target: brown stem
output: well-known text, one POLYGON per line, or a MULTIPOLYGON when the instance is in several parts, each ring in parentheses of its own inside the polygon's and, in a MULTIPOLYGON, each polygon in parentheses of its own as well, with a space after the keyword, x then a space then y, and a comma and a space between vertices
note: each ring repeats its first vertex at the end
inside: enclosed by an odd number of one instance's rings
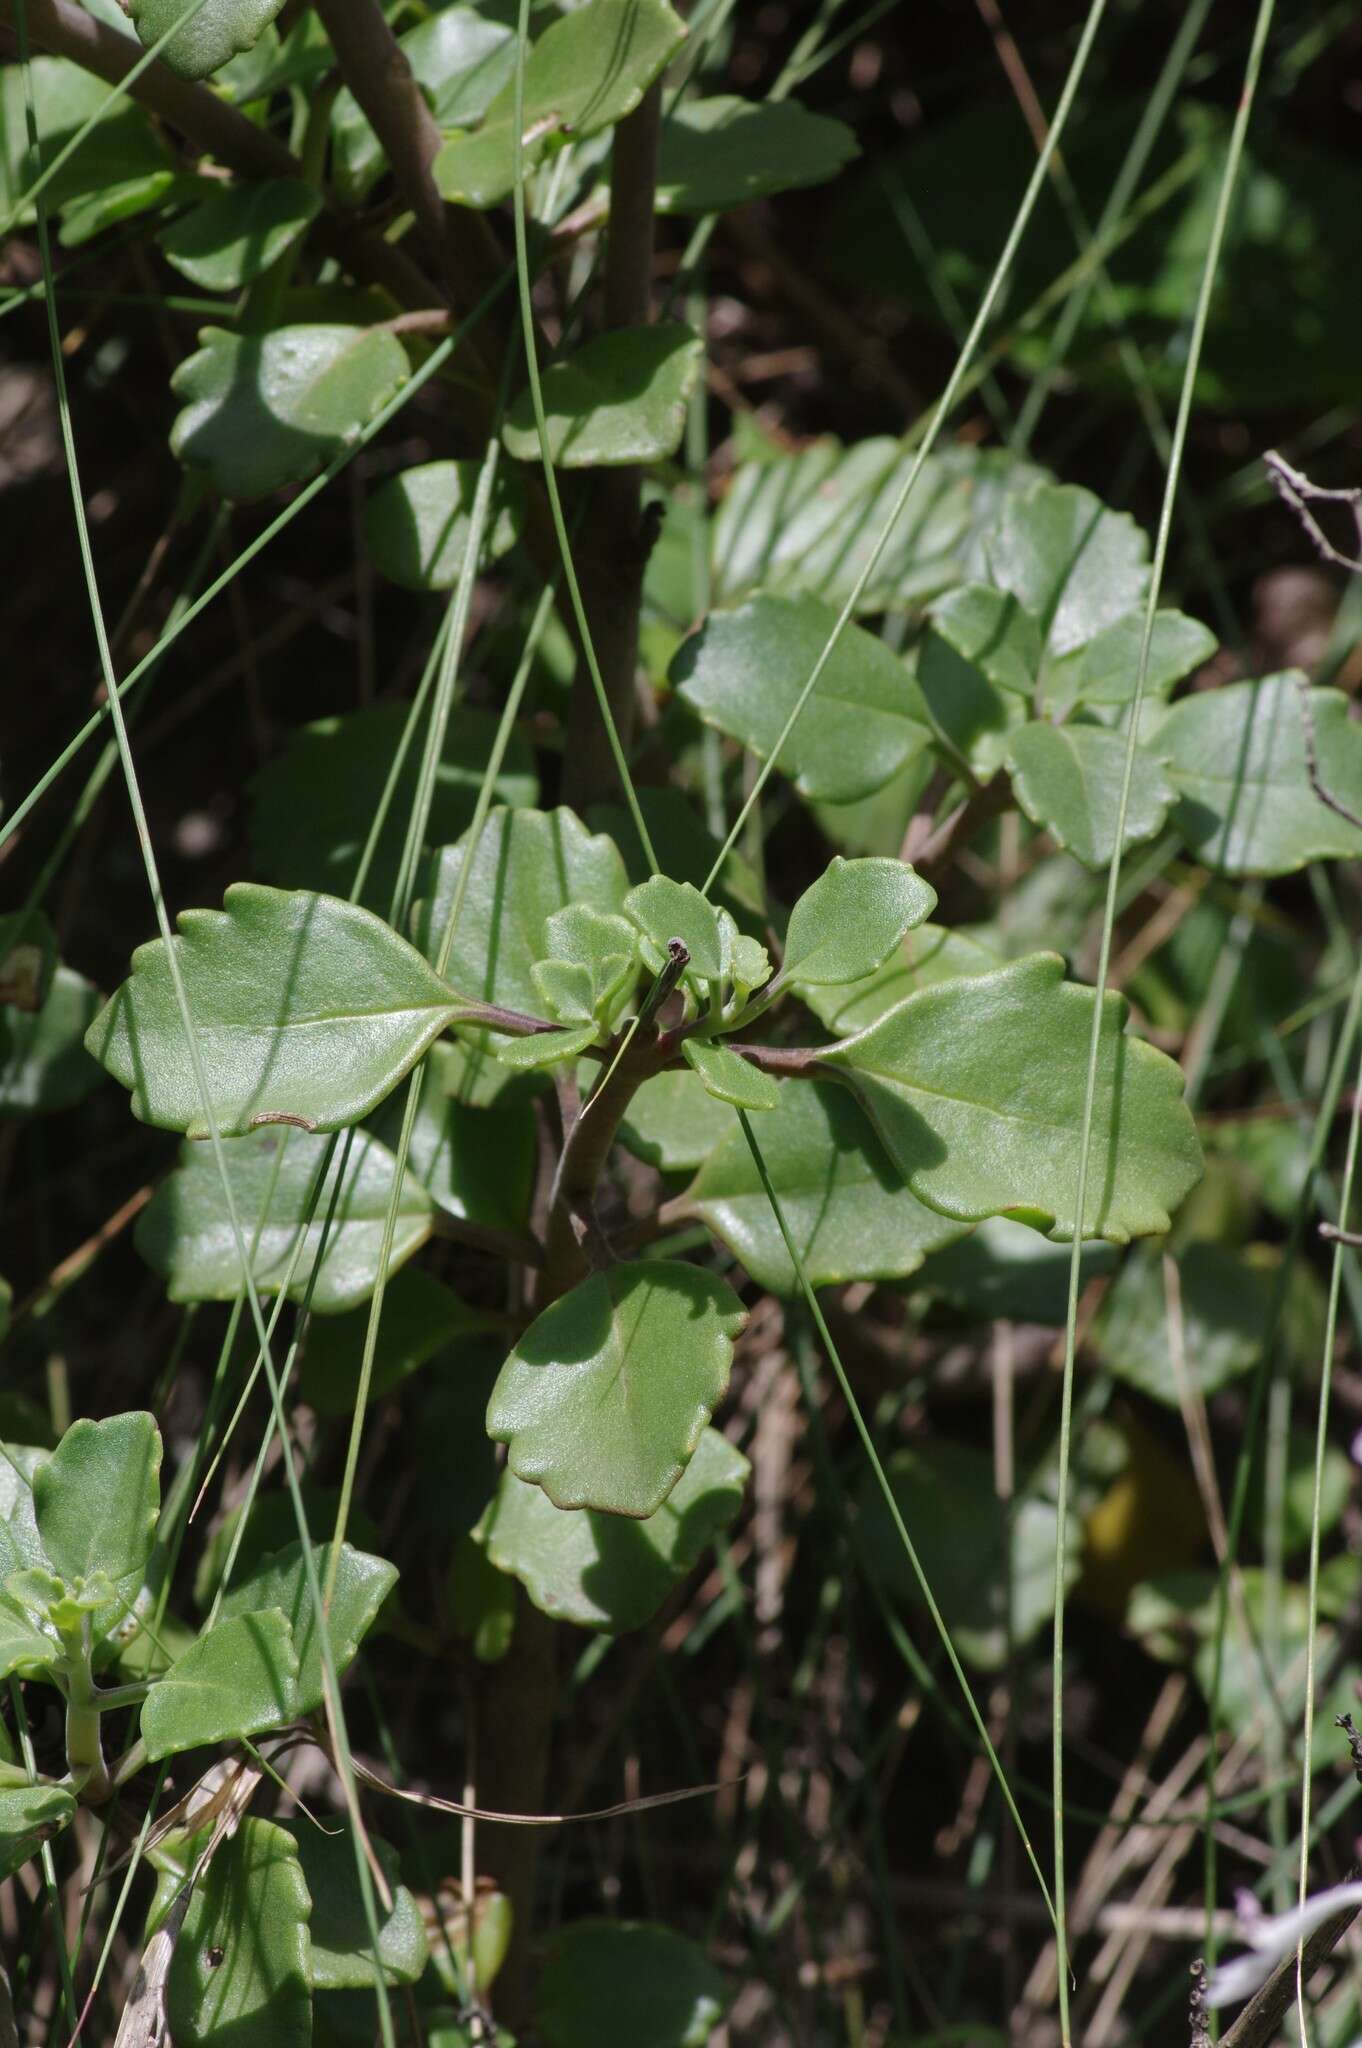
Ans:
MULTIPOLYGON (((642 469, 633 465, 599 471, 592 480, 590 505, 577 550, 577 566, 587 620, 608 704, 623 747, 628 751, 634 723, 640 611, 648 548, 641 521, 642 469)), ((605 288, 605 326, 611 330, 646 324, 650 313, 654 239, 654 208, 661 87, 653 85, 633 113, 614 129, 605 288)), ((613 754, 583 654, 579 660, 568 716, 563 784, 563 800, 578 811, 618 790, 613 754)))
POLYGON ((486 1252, 504 1261, 538 1267, 543 1263, 543 1250, 536 1240, 526 1235, 454 1216, 438 1208, 432 1215, 430 1227, 434 1237, 486 1252))
POLYGON ((789 1077, 812 1078, 819 1061, 832 1048, 828 1046, 816 1047, 782 1047, 729 1042, 729 1048, 763 1071, 789 1077))

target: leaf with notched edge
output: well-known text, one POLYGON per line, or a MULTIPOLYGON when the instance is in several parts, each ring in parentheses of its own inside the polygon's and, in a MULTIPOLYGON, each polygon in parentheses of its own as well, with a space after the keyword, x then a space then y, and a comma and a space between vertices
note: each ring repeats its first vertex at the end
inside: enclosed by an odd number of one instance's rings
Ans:
POLYGON ((558 1508, 586 1507, 633 1517, 648 1517, 661 1505, 684 1472, 715 1406, 727 1387, 733 1342, 747 1315, 729 1285, 701 1268, 670 1260, 637 1260, 593 1274, 541 1313, 503 1364, 487 1410, 488 1434, 509 1445, 509 1467, 520 1478, 540 1485, 558 1508))
MULTIPOLYGON (((1009 1212, 1059 1238, 1073 1233, 1094 991, 1064 981, 1064 962, 1054 954, 1036 954, 986 974, 926 988, 823 1056, 824 1063, 844 1073, 872 1119, 891 1157, 919 1199, 962 1222, 1009 1212)), ((1177 1065, 1158 1050, 1126 1034, 1127 1003, 1110 993, 1104 1001, 1083 1232, 1117 1241, 1167 1230, 1174 1210, 1201 1175, 1201 1154, 1177 1065)))
MULTIPOLYGON (((371 913, 328 896, 241 883, 228 887, 223 911, 193 910, 181 913, 174 944, 220 1134, 241 1135, 261 1124, 283 1122, 325 1132, 357 1122, 385 1098, 459 1011, 459 999, 412 946, 371 913)), ((93 1022, 85 1039, 91 1053, 133 1093, 133 1112, 143 1121, 203 1138, 208 1130, 162 940, 138 948, 130 975, 93 1022)))

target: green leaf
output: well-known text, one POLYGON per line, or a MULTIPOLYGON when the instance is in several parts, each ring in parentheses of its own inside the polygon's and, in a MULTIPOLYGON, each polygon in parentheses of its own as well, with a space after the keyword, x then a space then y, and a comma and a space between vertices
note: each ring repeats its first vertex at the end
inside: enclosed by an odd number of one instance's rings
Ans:
POLYGON ((719 212, 780 191, 827 182, 859 153, 855 135, 844 123, 813 113, 793 101, 750 101, 728 95, 687 101, 670 111, 662 126, 657 165, 656 206, 660 213, 688 215, 719 212))
POLYGON ((283 1828, 248 1815, 217 1849, 192 1897, 172 1958, 167 1979, 166 2012, 175 2048, 226 2048, 232 2043, 251 2048, 310 2048, 312 2033, 309 1922, 311 1902, 293 1839, 283 1828))
MULTIPOLYGON (((178 1169, 164 1182, 138 1222, 134 1240, 141 1255, 164 1278, 172 1301, 233 1300, 242 1288, 241 1271, 216 1161, 207 1146, 185 1145, 178 1169)), ((258 1288, 267 1295, 282 1289, 327 1151, 328 1140, 293 1131, 261 1130, 223 1145, 229 1176, 258 1288)), ((369 1298, 376 1283, 384 1227, 396 1163, 392 1152, 366 1132, 358 1132, 350 1142, 344 1181, 312 1296, 312 1308, 322 1314, 352 1309, 369 1298)), ((392 1275, 431 1235, 431 1202, 409 1173, 403 1180, 388 1275, 392 1275)), ((289 1289, 292 1299, 303 1299, 347 1146, 340 1143, 319 1193, 289 1289)))
POLYGON ((16 1673, 23 1676, 48 1674, 62 1655, 62 1648, 55 1636, 44 1633, 20 1604, 8 1595, 0 1595, 0 1677, 16 1673))
POLYGON ((730 1109, 708 1093, 697 1073, 688 1070, 667 1072, 644 1083, 631 1101, 619 1131, 620 1142, 638 1158, 667 1172, 697 1168, 718 1143, 725 1139, 734 1128, 730 1109))
MULTIPOLYGON (((468 1640, 474 1658, 481 1664, 496 1664, 506 1655, 514 1636, 518 1599, 514 1584, 491 1562, 470 1533, 458 1538, 449 1572, 448 1589, 449 1618, 456 1633, 468 1640)), ((540 1489, 528 1486, 503 1472, 503 1481, 543 1499, 540 1489)))
POLYGON ((999 955, 965 933, 950 931, 928 922, 906 935, 898 949, 875 972, 853 983, 830 988, 799 986, 798 993, 823 1024, 840 1036, 848 1036, 878 1020, 910 994, 942 981, 990 972, 1002 964, 999 955))
MULTIPOLYGON (((240 1135, 264 1123, 291 1122, 312 1131, 336 1129, 358 1121, 385 1098, 455 1015, 458 1001, 411 945, 371 913, 325 895, 239 883, 229 886, 222 911, 182 911, 174 944, 221 1135, 240 1135)), ((87 1032, 87 1047, 133 1094, 133 1111, 141 1120, 202 1138, 208 1132, 162 940, 138 948, 131 973, 87 1032)))
MULTIPOLYGON (((1293 873, 1317 858, 1356 858, 1362 851, 1362 832, 1327 807, 1315 794, 1308 779, 1299 672, 1292 671, 1194 694, 1176 705, 1160 728, 1157 745, 1179 794, 1172 820, 1190 850, 1207 865, 1231 876, 1293 873)), ((1348 718, 1348 700, 1337 690, 1310 690, 1320 776, 1330 795, 1362 815, 1362 734, 1348 718)))
POLYGON ((733 1290, 712 1274, 676 1261, 640 1260, 595 1273, 541 1313, 506 1359, 486 1414, 488 1434, 509 1445, 508 1464, 518 1478, 538 1484, 560 1508, 590 1507, 614 1514, 645 1518, 657 1509, 679 1480, 727 1383, 733 1344, 747 1317, 733 1290))
MULTIPOLYGON (((619 912, 629 884, 615 844, 605 835, 591 835, 571 811, 497 810, 491 812, 480 837, 451 952, 447 977, 462 995, 535 1015, 539 999, 532 972, 534 964, 549 955, 548 920, 568 904, 582 902, 603 913, 619 912)), ((426 900, 416 906, 414 926, 419 946, 432 958, 438 951, 467 849, 467 837, 434 855, 426 900)))
MULTIPOLYGON (((433 461, 403 471, 372 493, 365 508, 364 527, 369 549, 378 568, 394 581, 412 590, 452 589, 461 572, 469 541, 472 508, 483 463, 477 459, 433 461)), ((488 521, 484 527, 480 562, 486 566, 506 555, 519 541, 524 519, 524 491, 516 471, 503 467, 494 480, 488 521)))
MULTIPOLYGON (((373 1945, 358 1878, 353 1836, 350 1828, 331 1823, 325 1834, 311 1821, 290 1822, 285 1830, 293 1839, 312 1907, 310 1921, 310 1980, 314 1990, 370 1989, 373 1984, 373 1945)), ((378 1956, 388 1985, 414 1984, 422 1975, 430 1957, 423 1919, 413 1894, 401 1883, 399 1859, 391 1845, 370 1833, 367 1838, 387 1882, 393 1905, 387 1912, 375 1897, 379 1921, 378 1956)))
MULTIPOLYGON (((847 1074, 899 1170, 920 1199, 963 1222, 1010 1211, 1059 1238, 1072 1235, 1094 993, 1064 981, 1061 958, 1039 953, 993 972, 924 989, 858 1035, 823 1054, 826 1063, 847 1074)), ((1103 1006, 1083 1233, 1119 1241, 1161 1231, 1202 1170, 1200 1152, 1177 1065, 1156 1049, 1124 1034, 1128 1004, 1109 993, 1103 1006)))
POLYGON ((99 1081, 98 1070, 85 1048, 85 1036, 100 1007, 98 994, 88 981, 64 964, 57 964, 41 1008, 34 1013, 7 1006, 0 1008, 0 1116, 50 1112, 72 1106, 85 1098, 99 1081))
MULTIPOLYGON (((683 436, 687 404, 700 373, 704 343, 690 328, 677 322, 611 330, 588 342, 569 357, 548 367, 541 380, 550 451, 554 465, 569 470, 657 462, 675 453, 683 436)), ((539 463, 541 453, 531 395, 527 387, 511 405, 502 438, 509 453, 519 461, 539 463)))
POLYGON ((218 190, 159 233, 157 243, 169 263, 205 291, 223 293, 234 291, 253 281, 300 239, 322 208, 321 190, 303 179, 279 179, 244 183, 218 190))
MULTIPOLYGON (((890 1486, 926 1577, 961 1657, 978 1670, 1002 1670, 1013 1647, 1025 1644, 1050 1620, 1054 1609, 1054 1574, 1058 1518, 1053 1503, 1023 1489, 1014 1503, 999 1499, 990 1454, 939 1438, 930 1443, 893 1453, 886 1466, 890 1486)), ((868 1560, 889 1591, 906 1604, 920 1607, 923 1598, 878 1487, 868 1477, 861 1487, 861 1533, 868 1560)), ((1076 1581, 1081 1565, 1081 1530, 1071 1517, 1066 1558, 1067 1582, 1076 1581)))
MULTIPOLYGON (((770 755, 836 624, 836 613, 816 599, 758 595, 733 612, 712 612, 701 629, 681 646, 669 672, 682 697, 704 720, 765 759, 770 755)), ((886 645, 857 626, 847 626, 784 747, 779 765, 807 798, 847 803, 879 787, 930 741, 930 731, 914 708, 907 669, 886 645)))
MULTIPOLYGON (((986 1219, 967 1235, 930 1254, 914 1284, 947 1301, 972 1322, 989 1322, 999 1317, 1062 1328, 1066 1321, 1070 1262, 1070 1249, 1043 1238, 1028 1225, 1001 1216, 986 1219)), ((1091 1241, 1082 1248, 1079 1285, 1112 1271, 1118 1258, 1114 1247, 1091 1241)))
MULTIPOLYGON (((209 76, 236 55, 250 50, 262 33, 281 11, 285 0, 206 0, 179 34, 172 36, 159 58, 182 78, 196 81, 209 76)), ((143 47, 148 47, 169 30, 188 10, 188 0, 128 0, 128 11, 143 47)))
MULTIPOLYGON (((779 1106, 762 1124, 757 1139, 785 1219, 811 1284, 818 1286, 856 1279, 897 1278, 916 1271, 926 1253, 960 1235, 960 1227, 922 1204, 906 1189, 862 1110, 844 1088, 828 1082, 791 1081, 781 1088, 779 1106)), ((703 1164, 688 1196, 710 1229, 720 1236, 760 1286, 787 1297, 798 1293, 799 1283, 758 1171, 741 1129, 734 1127, 703 1164)))
POLYGON ((235 1739, 284 1725, 299 1714, 298 1661, 288 1619, 276 1606, 219 1620, 173 1662, 142 1703, 141 1734, 152 1762, 209 1743, 235 1739))
POLYGON ((1011 735, 1026 720, 1026 703, 1013 687, 1004 687, 990 678, 985 669, 960 653, 952 641, 930 628, 920 644, 915 677, 922 709, 936 735, 978 782, 987 783, 1003 764, 1011 735))
POLYGON ((505 1066, 522 1073, 550 1067, 577 1056, 600 1037, 599 1029, 593 1022, 580 1025, 517 1037, 505 1037, 495 1041, 495 1055, 505 1066))
MULTIPOLYGON (((261 1560, 247 1577, 225 1595, 220 1612, 222 1619, 252 1616, 278 1607, 290 1623, 298 1662, 296 1714, 308 1714, 320 1706, 324 1697, 324 1662, 308 1588, 301 1542, 297 1540, 261 1560)), ((384 1559, 358 1550, 346 1543, 343 1548, 328 1618, 331 1648, 338 1678, 353 1660, 399 1577, 396 1568, 384 1559)), ((319 1581, 324 1583, 330 1556, 330 1544, 316 1543, 311 1548, 319 1581)))
MULTIPOLYGON (((409 705, 391 701, 296 728, 284 748, 251 781, 250 843, 255 864, 265 880, 285 888, 307 888, 347 897, 408 722, 409 705)), ((426 837, 431 847, 455 839, 471 821, 495 731, 495 721, 485 710, 454 706, 435 777, 426 837)), ((382 916, 390 906, 417 791, 426 728, 422 721, 406 751, 373 856, 361 902, 382 916)), ((533 803, 538 790, 533 754, 520 735, 513 735, 492 790, 498 802, 513 806, 533 803)))
POLYGON ((37 1469, 52 1455, 49 1449, 8 1440, 0 1457, 0 1579, 17 1570, 42 1563, 45 1557, 37 1527, 32 1486, 37 1469))
MULTIPOLYGON (((1144 629, 1144 612, 1134 612, 1114 622, 1067 656, 1046 665, 1041 696, 1048 715, 1062 715, 1079 704, 1106 705, 1127 703, 1135 695, 1144 629)), ((1217 647, 1215 636, 1199 622, 1175 611, 1161 610, 1155 614, 1146 678, 1146 701, 1165 698, 1175 683, 1210 659, 1217 647)))
POLYGON ((849 861, 835 855, 825 872, 797 901, 788 920, 782 978, 799 986, 840 985, 861 980, 879 968, 911 929, 921 925, 937 905, 936 893, 907 863, 883 857, 849 861))
POLYGON ((36 1855, 42 1844, 61 1832, 69 1825, 76 1812, 76 1802, 71 1793, 55 1785, 17 1785, 0 1789, 0 1879, 8 1878, 36 1855))
POLYGON ((82 1419, 71 1424, 52 1456, 37 1468, 32 1482, 36 1525, 47 1560, 67 1581, 78 1581, 100 1569, 115 1581, 141 1571, 150 1555, 160 1504, 161 1438, 151 1414, 132 1411, 100 1421, 82 1419))
POLYGON ((626 1921, 585 1921, 570 1925, 556 1934, 537 1985, 536 2018, 546 2048, 707 2048, 728 1999, 723 1980, 698 1946, 666 1927, 626 1921))
MULTIPOLYGON (((1074 722, 1060 728, 1040 720, 1026 725, 1012 736, 1007 754, 1014 792, 1025 813, 1073 856, 1091 868, 1107 868, 1116 852, 1116 825, 1128 743, 1125 733, 1074 722)), ((1122 850, 1152 837, 1161 830, 1176 794, 1158 761, 1138 744, 1135 750, 1122 850)))
POLYGON ((774 1111, 779 1105, 780 1091, 774 1079, 728 1047, 688 1037, 683 1043, 682 1051, 687 1063, 699 1076, 706 1091, 721 1101, 749 1111, 774 1111))
POLYGON ((263 334, 239 334, 209 326, 199 332, 200 348, 175 371, 170 387, 185 403, 171 430, 171 449, 188 468, 205 471, 215 487, 231 500, 247 501, 263 497, 284 485, 308 479, 353 440, 408 377, 408 360, 400 341, 389 331, 337 324, 279 326, 263 334))
MULTIPOLYGON (((392 1280, 385 1291, 380 1340, 370 1380, 369 1397, 371 1404, 396 1391, 408 1378, 464 1337, 490 1328, 486 1315, 466 1305, 452 1290, 420 1268, 407 1267, 392 1280)), ((342 1316, 313 1318, 308 1326, 299 1387, 300 1397, 322 1414, 351 1414, 355 1403, 369 1318, 367 1307, 342 1316)))
POLYGON ((1009 592, 988 585, 966 584, 947 594, 932 607, 932 633, 993 686, 1030 697, 1041 669, 1043 642, 1038 623, 1009 592))
POLYGON ((666 960, 670 940, 679 938, 690 956, 687 976, 699 981, 716 982, 722 978, 724 965, 722 938, 717 912, 694 885, 659 875, 630 891, 624 901, 625 912, 651 941, 659 962, 666 960))
MULTIPOLYGON (((462 1100, 468 1065, 463 1046, 445 1042, 433 1046, 422 1068, 420 1094, 408 1152, 408 1172, 441 1208, 454 1216, 508 1230, 522 1230, 527 1220, 537 1153, 536 1123, 532 1102, 523 1095, 494 1099, 484 1106, 462 1100)), ((371 1128, 395 1152, 405 1111, 401 1096, 395 1096, 380 1110, 371 1128)))
MULTIPOLYGON (((834 439, 821 440, 792 456, 743 464, 736 472, 712 523, 711 560, 716 602, 728 604, 757 587, 782 595, 815 594, 836 610, 848 597, 887 520, 915 456, 895 440, 879 436, 845 448, 834 439)), ((955 552, 970 524, 971 482, 953 474, 948 464, 928 458, 892 530, 858 605, 862 615, 900 610, 958 581, 961 571, 955 552)))
MULTIPOLYGON (((467 5, 451 5, 397 37, 398 45, 427 97, 437 121, 444 127, 462 127, 479 121, 514 71, 515 30, 467 5)), ((334 181, 341 199, 352 205, 362 200, 386 169, 386 158, 374 132, 348 87, 338 93, 331 117, 334 181)))
POLYGON ((554 1618, 615 1633, 644 1626, 717 1534, 736 1517, 750 1469, 747 1460, 715 1429, 707 1427, 686 1470, 664 1503, 642 1522, 583 1509, 566 1513, 554 1506, 540 1487, 525 1483, 507 1469, 475 1535, 495 1567, 519 1580, 536 1607, 554 1618))
MULTIPOLYGON (((3 111, 2 124, 10 130, 12 154, 0 147, 0 198, 5 214, 108 98, 108 83, 76 63, 63 58, 35 54, 29 66, 39 142, 36 153, 28 148, 22 72, 8 65, 1 76, 17 90, 3 111)), ((64 213, 81 203, 136 184, 156 192, 172 173, 172 155, 144 112, 128 100, 108 108, 44 190, 48 208, 64 213)))
POLYGON ((995 583, 1013 594, 1040 625, 1049 651, 1060 656, 1092 639, 1098 632, 1139 607, 1148 589, 1148 540, 1142 529, 1126 514, 1109 511, 1095 495, 1078 487, 1045 484, 1023 496, 1009 496, 988 553, 995 583))
POLYGON ((563 1022, 585 1021, 595 1016, 605 1022, 614 1016, 632 991, 638 967, 638 936, 626 917, 598 913, 585 904, 570 904, 547 919, 545 930, 551 956, 532 968, 532 976, 547 1002, 569 1005, 553 1011, 563 1022), (551 998, 547 992, 552 986, 559 994, 551 998))
MULTIPOLYGON (((664 0, 588 0, 586 4, 555 20, 530 50, 524 70, 523 131, 526 175, 557 134, 578 142, 630 114, 686 36, 685 26, 664 0)), ((471 134, 456 134, 435 157, 432 171, 443 197, 460 204, 486 208, 509 194, 514 179, 514 87, 508 81, 488 107, 481 126, 471 134)))

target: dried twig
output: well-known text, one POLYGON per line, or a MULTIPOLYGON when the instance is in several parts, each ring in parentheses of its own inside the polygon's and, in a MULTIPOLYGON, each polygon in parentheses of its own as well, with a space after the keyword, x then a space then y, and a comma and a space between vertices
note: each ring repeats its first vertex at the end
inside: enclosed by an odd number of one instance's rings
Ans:
POLYGON ((1323 559, 1353 573, 1362 573, 1362 487, 1328 488, 1316 485, 1302 472, 1295 470, 1276 450, 1268 450, 1263 459, 1270 479, 1283 500, 1295 514, 1323 559), (1312 502, 1328 502, 1346 506, 1352 515, 1358 539, 1358 555, 1348 556, 1330 542, 1309 508, 1312 502))

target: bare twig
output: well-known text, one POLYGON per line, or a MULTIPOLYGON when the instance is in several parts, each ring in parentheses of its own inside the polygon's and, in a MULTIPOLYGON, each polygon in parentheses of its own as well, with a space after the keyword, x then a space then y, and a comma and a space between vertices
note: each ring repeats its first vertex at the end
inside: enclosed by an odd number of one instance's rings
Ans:
POLYGON ((1362 573, 1362 487, 1327 488, 1315 484, 1303 473, 1293 468, 1278 451, 1268 450, 1263 458, 1269 477, 1280 496, 1296 516, 1323 559, 1353 573, 1362 573), (1346 506, 1352 516, 1358 539, 1358 555, 1348 556, 1329 541, 1310 509, 1311 502, 1327 502, 1346 506))

